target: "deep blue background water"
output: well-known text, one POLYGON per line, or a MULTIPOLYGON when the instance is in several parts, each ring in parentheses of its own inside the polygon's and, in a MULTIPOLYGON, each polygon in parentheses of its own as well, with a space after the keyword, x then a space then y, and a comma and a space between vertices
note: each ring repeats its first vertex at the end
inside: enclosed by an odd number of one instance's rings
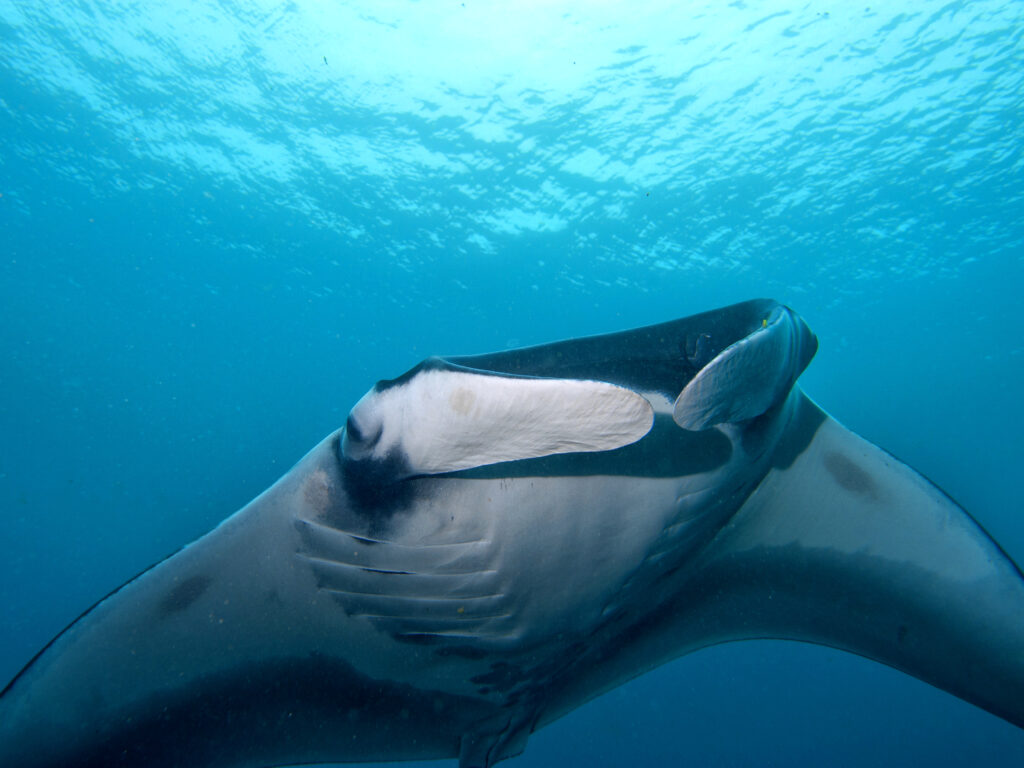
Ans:
MULTIPOLYGON (((1018 561, 1024 561, 1024 519, 1019 490, 1024 418, 1024 3, 1008 0, 786 3, 328 2, 52 3, 0 0, 0 676, 6 680, 73 616, 138 570, 204 532, 261 490, 326 433, 374 381, 399 374, 428 354, 470 353, 657 322, 754 296, 771 296, 794 306, 818 333, 822 349, 802 380, 807 391, 846 424, 914 465, 963 502, 1018 561)), ((763 641, 716 648, 681 659, 582 708, 534 737, 517 766, 660 764, 730 765, 1023 764, 1024 732, 932 688, 870 662, 820 648, 763 641)))

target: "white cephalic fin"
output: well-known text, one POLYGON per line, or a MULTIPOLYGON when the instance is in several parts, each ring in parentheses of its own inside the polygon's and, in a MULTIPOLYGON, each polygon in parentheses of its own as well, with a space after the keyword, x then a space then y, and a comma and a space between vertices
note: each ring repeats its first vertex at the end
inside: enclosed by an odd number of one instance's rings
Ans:
POLYGON ((777 305, 755 330, 723 350, 686 385, 676 400, 673 413, 674 422, 685 429, 702 430, 720 424, 744 421, 760 415, 785 398, 813 351, 813 337, 801 320, 785 307, 777 305))
POLYGON ((346 458, 357 460, 401 458, 409 474, 438 474, 497 463, 574 452, 607 451, 633 443, 647 434, 653 424, 653 409, 646 398, 630 390, 604 382, 583 380, 516 377, 482 373, 444 366, 424 366, 403 381, 372 390, 351 410, 344 448, 346 458))

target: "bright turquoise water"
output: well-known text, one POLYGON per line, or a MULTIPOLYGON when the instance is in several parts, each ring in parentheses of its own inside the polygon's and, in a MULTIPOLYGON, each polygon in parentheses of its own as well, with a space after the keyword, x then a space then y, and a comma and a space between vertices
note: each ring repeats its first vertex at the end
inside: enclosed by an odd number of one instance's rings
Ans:
MULTIPOLYGON (((400 373, 428 354, 469 353, 656 322, 754 296, 771 296, 794 306, 819 334, 822 350, 803 378, 805 389, 843 422, 915 465, 966 505, 1018 561, 1024 561, 1024 512, 1019 495, 1024 425, 1024 2, 640 2, 113 2, 0 0, 0 679, 9 679, 41 645, 97 597, 211 526, 260 491, 327 432, 374 381, 400 373)), ((606 696, 535 736, 516 766, 729 765, 1024 765, 1024 732, 916 681, 869 662, 820 648, 765 642, 717 648, 682 659, 606 696)))

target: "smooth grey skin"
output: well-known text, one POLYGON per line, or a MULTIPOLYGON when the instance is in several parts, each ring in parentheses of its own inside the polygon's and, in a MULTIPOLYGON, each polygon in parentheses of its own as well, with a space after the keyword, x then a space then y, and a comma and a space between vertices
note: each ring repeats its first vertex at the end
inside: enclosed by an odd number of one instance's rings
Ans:
POLYGON ((1014 563, 959 506, 910 468, 842 427, 802 394, 794 382, 816 350, 816 339, 794 312, 761 299, 649 328, 491 355, 434 360, 374 389, 349 427, 330 435, 266 492, 208 534, 100 601, 44 648, 6 688, 0 698, 0 765, 45 768, 60 766, 268 766, 299 763, 458 758, 461 768, 488 766, 522 751, 529 734, 593 697, 672 658, 715 644, 751 638, 788 638, 845 649, 903 670, 1024 727, 1024 580, 1014 563), (536 376, 607 381, 643 394, 655 407, 654 427, 638 442, 612 450, 538 456, 435 475, 417 473, 397 448, 377 456, 364 424, 398 418, 377 395, 406 386, 424 370, 499 377, 536 376))

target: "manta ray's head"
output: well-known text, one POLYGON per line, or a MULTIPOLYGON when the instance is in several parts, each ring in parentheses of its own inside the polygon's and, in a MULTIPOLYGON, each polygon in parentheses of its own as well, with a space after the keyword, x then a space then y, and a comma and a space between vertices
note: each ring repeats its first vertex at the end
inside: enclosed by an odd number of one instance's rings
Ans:
MULTIPOLYGON (((708 431, 720 424, 746 423, 782 404, 817 350, 817 340, 804 321, 791 310, 772 301, 761 300, 642 329, 484 355, 428 359, 396 379, 380 381, 350 410, 338 450, 350 508, 372 525, 365 532, 380 535, 394 515, 416 503, 428 487, 412 481, 425 477, 515 474, 552 471, 555 465, 579 474, 594 466, 650 464, 650 455, 721 453, 720 435, 709 435, 702 442, 684 434, 708 431), (641 460, 623 461, 625 447, 644 441, 641 460), (675 425, 648 437, 659 420, 675 425), (541 459, 572 455, 560 464, 541 459)), ((648 471, 638 466, 623 471, 648 471)))

